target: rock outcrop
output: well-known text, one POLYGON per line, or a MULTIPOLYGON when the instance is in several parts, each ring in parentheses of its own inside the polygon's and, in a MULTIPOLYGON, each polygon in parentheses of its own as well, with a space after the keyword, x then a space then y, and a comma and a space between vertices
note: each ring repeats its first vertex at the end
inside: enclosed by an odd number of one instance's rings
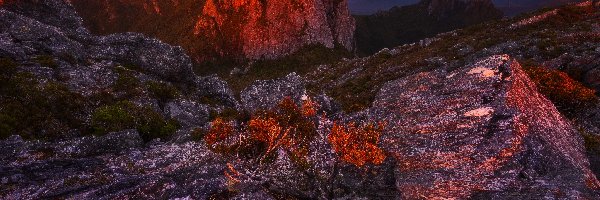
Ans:
POLYGON ((292 73, 283 78, 275 80, 260 80, 243 90, 240 95, 243 106, 247 111, 254 112, 258 110, 268 110, 275 106, 285 98, 288 97, 292 98, 296 102, 301 102, 302 98, 306 96, 305 86, 301 77, 294 73, 292 73))
POLYGON ((96 92, 109 87, 116 81, 117 75, 114 71, 116 66, 122 66, 143 74, 140 78, 159 80, 201 88, 195 92, 197 96, 208 96, 218 98, 228 104, 235 104, 230 90, 223 81, 213 77, 197 77, 192 70, 192 61, 182 48, 169 45, 158 40, 146 37, 138 33, 128 33, 99 36, 92 35, 83 25, 82 20, 77 14, 73 7, 62 1, 52 0, 36 1, 25 0, 21 1, 6 1, 2 7, 0 22, 1 40, 0 56, 14 59, 36 75, 40 75, 48 79, 60 79, 64 81, 75 90, 85 93, 96 92), (37 56, 50 56, 58 66, 54 70, 30 61, 37 56))
MULTIPOLYGON (((130 101, 141 107, 149 107, 164 117, 178 120, 183 128, 197 127, 207 122, 209 110, 207 104, 211 104, 211 109, 221 106, 230 107, 237 107, 239 103, 235 99, 231 90, 225 82, 216 77, 197 77, 192 69, 192 61, 182 48, 169 45, 158 40, 146 37, 138 33, 127 33, 98 36, 92 34, 84 27, 81 19, 71 5, 61 0, 23 1, 5 1, 0 10, 0 58, 14 63, 17 72, 31 74, 33 79, 29 87, 37 87, 44 88, 47 83, 66 88, 66 92, 72 92, 80 96, 85 108, 78 110, 83 113, 67 113, 88 124, 92 113, 99 107, 119 101, 130 101), (96 96, 105 99, 98 102, 96 96)), ((12 101, 10 97, 2 96, 1 101, 5 104, 12 101)), ((24 104, 29 104, 30 99, 26 98, 24 104)), ((80 102, 69 98, 67 102, 71 101, 80 102)), ((2 110, 3 114, 10 111, 2 110)), ((54 106, 52 102, 47 106, 54 106)))
MULTIPOLYGON (((86 73, 78 73, 71 71, 90 63, 94 64, 107 65, 103 61, 118 62, 124 65, 134 65, 145 73, 168 81, 192 83, 196 78, 192 70, 192 62, 180 47, 173 47, 155 39, 151 39, 135 33, 117 34, 101 37, 91 36, 88 31, 83 28, 81 20, 76 14, 74 9, 67 4, 59 1, 25 1, 7 1, 3 7, 13 12, 2 10, 2 21, 3 43, 0 55, 18 60, 26 60, 37 55, 50 55, 60 58, 58 71, 66 76, 79 76, 86 73)), ((89 75, 96 76, 98 81, 103 81, 100 77, 103 73, 98 72, 89 75)))
POLYGON ((12 153, 7 156, 0 156, 0 196, 4 199, 39 199, 72 198, 76 199, 153 198, 183 198, 206 199, 213 194, 226 191, 226 180, 222 173, 226 168, 225 162, 215 154, 210 152, 203 145, 188 143, 181 145, 159 144, 146 148, 138 146, 114 146, 124 144, 124 139, 135 133, 114 133, 104 137, 96 138, 82 138, 65 141, 66 145, 60 145, 49 143, 25 141, 18 137, 13 137, 0 142, 0 149, 12 153), (100 154, 88 154, 84 157, 78 157, 62 152, 80 152, 87 151, 100 154), (116 138, 118 143, 95 143, 97 142, 112 142, 116 138))
POLYGON ((521 68, 520 64, 507 55, 485 58, 471 65, 451 71, 438 70, 421 73, 386 84, 380 92, 373 106, 373 116, 386 116, 390 123, 389 131, 384 135, 383 144, 399 162, 396 174, 396 184, 404 198, 419 197, 465 198, 472 197, 491 199, 514 197, 520 199, 536 199, 552 197, 565 198, 597 198, 593 192, 598 186, 598 181, 589 168, 589 163, 586 157, 581 136, 558 111, 551 102, 537 92, 536 88, 521 68))
POLYGON ((306 45, 318 44, 331 48, 337 45, 349 50, 353 49, 354 22, 349 13, 346 0, 326 0, 276 1, 244 0, 240 1, 226 0, 204 0, 182 1, 160 0, 142 0, 130 1, 120 0, 100 1, 75 0, 70 1, 82 16, 87 26, 95 33, 141 32, 158 38, 168 43, 182 46, 198 61, 206 61, 216 58, 243 59, 268 59, 277 58, 297 50, 306 45))

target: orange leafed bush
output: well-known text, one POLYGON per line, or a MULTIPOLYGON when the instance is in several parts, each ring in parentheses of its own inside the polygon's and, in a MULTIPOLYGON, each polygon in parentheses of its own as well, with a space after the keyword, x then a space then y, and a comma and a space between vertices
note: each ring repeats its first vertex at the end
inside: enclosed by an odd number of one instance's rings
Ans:
POLYGON ((308 100, 303 101, 302 107, 301 108, 302 112, 305 117, 312 117, 316 115, 317 111, 317 104, 310 99, 306 99, 308 100))
POLYGON ((270 153, 277 148, 281 146, 290 139, 287 135, 289 132, 289 130, 284 130, 278 123, 275 118, 257 118, 249 121, 248 130, 250 135, 253 140, 262 142, 266 144, 267 146, 266 154, 270 153))
POLYGON ((341 125, 335 123, 329 136, 328 139, 334 150, 341 158, 344 161, 352 164, 358 167, 362 167, 366 164, 371 163, 377 165, 381 164, 386 157, 382 149, 377 146, 379 139, 384 127, 383 122, 376 126, 372 122, 363 126, 358 127, 353 122, 346 125, 341 125))
POLYGON ((205 136, 205 142, 210 146, 228 153, 240 153, 255 156, 262 154, 262 158, 272 156, 272 153, 281 148, 289 153, 293 160, 302 162, 308 152, 309 145, 316 134, 316 122, 312 117, 316 116, 316 104, 310 100, 304 101, 301 107, 296 104, 291 98, 284 98, 276 108, 268 111, 260 111, 254 114, 245 127, 235 130, 231 124, 219 118, 212 122, 212 127, 205 136), (239 140, 227 140, 227 138, 232 138, 233 134, 238 136, 239 140))
POLYGON ((213 121, 210 129, 208 132, 204 137, 205 142, 210 146, 214 145, 218 142, 223 141, 229 137, 234 134, 234 128, 231 123, 225 121, 220 118, 218 118, 213 121))
POLYGON ((241 182, 238 177, 240 177, 240 174, 234 167, 231 163, 227 163, 227 168, 224 172, 227 182, 227 187, 229 191, 235 191, 235 185, 241 182))
MULTIPOLYGON (((236 130, 231 123, 218 118, 213 121, 210 129, 204 138, 206 143, 216 150, 228 153, 240 153, 255 156, 261 155, 261 161, 268 157, 275 156, 274 152, 279 149, 286 151, 292 160, 300 164, 306 164, 306 157, 309 151, 310 144, 317 134, 316 119, 318 105, 310 100, 303 101, 300 107, 290 98, 284 98, 275 109, 255 113, 246 126, 236 130)), ((380 165, 386 157, 382 149, 377 146, 385 125, 381 123, 377 124, 371 123, 362 126, 358 126, 354 123, 343 125, 335 123, 328 138, 335 152, 340 156, 342 160, 358 167, 362 167, 367 164, 380 165)))
POLYGON ((248 132, 250 136, 254 141, 258 141, 266 145, 265 155, 269 154, 280 147, 289 152, 293 159, 300 161, 305 157, 308 152, 308 147, 310 142, 316 134, 316 123, 310 118, 316 115, 316 105, 312 102, 304 101, 302 107, 300 107, 289 97, 282 100, 276 109, 266 112, 257 114, 252 118, 248 124, 248 132))

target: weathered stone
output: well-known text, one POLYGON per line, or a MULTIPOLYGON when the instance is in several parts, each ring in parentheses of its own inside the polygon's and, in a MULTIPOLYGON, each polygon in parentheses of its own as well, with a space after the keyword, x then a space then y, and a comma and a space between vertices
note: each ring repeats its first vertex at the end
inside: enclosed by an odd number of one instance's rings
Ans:
POLYGON ((144 73, 158 77, 164 80, 175 82, 192 83, 196 80, 192 68, 192 63, 190 59, 180 47, 174 47, 154 39, 148 38, 138 33, 125 33, 123 34, 115 34, 98 38, 97 44, 92 46, 90 50, 93 59, 115 60, 119 61, 122 60, 127 62, 122 64, 133 65, 144 73))
POLYGON ((196 90, 194 95, 201 100, 204 99, 210 99, 219 101, 213 103, 219 103, 231 107, 238 107, 239 105, 238 101, 234 98, 233 91, 229 88, 228 83, 216 76, 208 76, 206 77, 201 77, 197 78, 195 82, 196 90))
POLYGON ((592 191, 599 186, 594 174, 590 171, 588 159, 584 155, 581 136, 547 99, 538 93, 534 83, 530 81, 518 62, 506 55, 500 55, 483 59, 471 65, 449 72, 442 69, 421 73, 386 84, 379 93, 373 106, 372 115, 376 117, 391 116, 387 130, 383 137, 383 145, 399 162, 396 177, 396 185, 404 198, 419 196, 429 198, 437 197, 450 198, 466 198, 486 193, 498 198, 512 196, 521 199, 540 199, 559 191, 564 193, 570 198, 598 198, 592 191))
POLYGON ((264 80, 256 81, 250 86, 243 90, 240 95, 243 107, 248 111, 253 112, 262 109, 269 109, 279 104, 284 98, 288 97, 292 98, 295 102, 300 103, 303 96, 305 96, 305 87, 302 78, 295 73, 292 73, 283 78, 272 80, 264 80))
POLYGON ((73 140, 68 140, 57 144, 56 150, 52 152, 68 157, 86 157, 104 154, 117 154, 133 148, 138 148, 143 145, 143 141, 139 134, 136 130, 124 130, 126 131, 110 133, 104 136, 99 137, 95 136, 85 137, 73 140))
POLYGON ((209 119, 209 115, 208 106, 200 104, 196 102, 180 99, 170 102, 165 105, 164 111, 169 117, 178 121, 182 127, 198 127, 203 125, 207 123, 209 119))

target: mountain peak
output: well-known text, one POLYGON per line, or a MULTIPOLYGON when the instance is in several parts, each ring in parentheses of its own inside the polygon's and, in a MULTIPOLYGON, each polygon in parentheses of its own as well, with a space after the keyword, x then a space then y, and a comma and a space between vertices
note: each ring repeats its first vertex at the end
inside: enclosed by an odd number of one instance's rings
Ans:
POLYGON ((317 44, 332 48, 338 44, 349 50, 353 49, 354 22, 349 12, 346 0, 312 0, 290 1, 258 0, 195 0, 191 1, 151 0, 124 1, 120 0, 97 1, 71 0, 72 4, 83 17, 86 24, 93 32, 103 34, 134 31, 156 37, 169 43, 182 46, 198 61, 204 61, 216 58, 248 59, 277 58, 295 51, 306 45, 317 44))

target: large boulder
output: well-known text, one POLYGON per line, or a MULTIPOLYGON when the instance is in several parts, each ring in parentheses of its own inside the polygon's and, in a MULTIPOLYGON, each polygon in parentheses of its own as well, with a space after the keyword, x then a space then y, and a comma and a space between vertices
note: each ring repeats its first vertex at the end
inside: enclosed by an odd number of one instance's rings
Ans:
POLYGON ((5 8, 21 15, 30 17, 36 21, 55 27, 62 30, 72 37, 88 36, 89 32, 83 25, 83 21, 81 17, 77 15, 75 10, 67 1, 47 0, 3 0, 0 5, 5 8))
POLYGON ((118 154, 126 151, 130 149, 140 148, 144 143, 139 133, 135 130, 125 130, 123 131, 110 133, 104 136, 97 137, 95 136, 85 137, 61 142, 55 145, 56 150, 52 151, 56 154, 60 154, 67 157, 87 157, 105 154, 118 154))
POLYGON ((99 37, 95 43, 90 45, 91 57, 95 59, 122 61, 126 64, 134 66, 144 73, 155 76, 166 81, 187 83, 192 84, 195 80, 195 76, 192 67, 192 62, 181 47, 172 46, 155 39, 148 38, 141 34, 137 33, 123 33, 110 35, 103 37, 99 37))
POLYGON ((234 94, 227 82, 214 75, 211 76, 199 77, 195 80, 195 86, 196 90, 194 95, 201 100, 210 100, 214 105, 215 103, 224 105, 230 107, 239 107, 239 102, 235 99, 234 94), (211 101, 217 100, 214 102, 211 101))
POLYGON ((182 127, 199 127, 205 125, 209 120, 209 113, 208 106, 192 101, 180 99, 172 102, 167 103, 164 108, 164 113, 166 113, 169 117, 178 121, 182 127))
POLYGON ((474 64, 451 71, 442 69, 421 73, 388 83, 382 88, 373 105, 372 115, 376 117, 386 116, 389 123, 388 131, 384 133, 382 145, 399 163, 396 172, 396 185, 404 198, 420 197, 427 198, 475 198, 496 199, 511 198, 524 199, 563 198, 575 199, 582 198, 598 198, 594 190, 598 188, 598 181, 589 168, 589 163, 584 153, 582 137, 545 97, 537 92, 535 84, 529 80, 518 62, 506 55, 498 55, 482 59, 474 64))

